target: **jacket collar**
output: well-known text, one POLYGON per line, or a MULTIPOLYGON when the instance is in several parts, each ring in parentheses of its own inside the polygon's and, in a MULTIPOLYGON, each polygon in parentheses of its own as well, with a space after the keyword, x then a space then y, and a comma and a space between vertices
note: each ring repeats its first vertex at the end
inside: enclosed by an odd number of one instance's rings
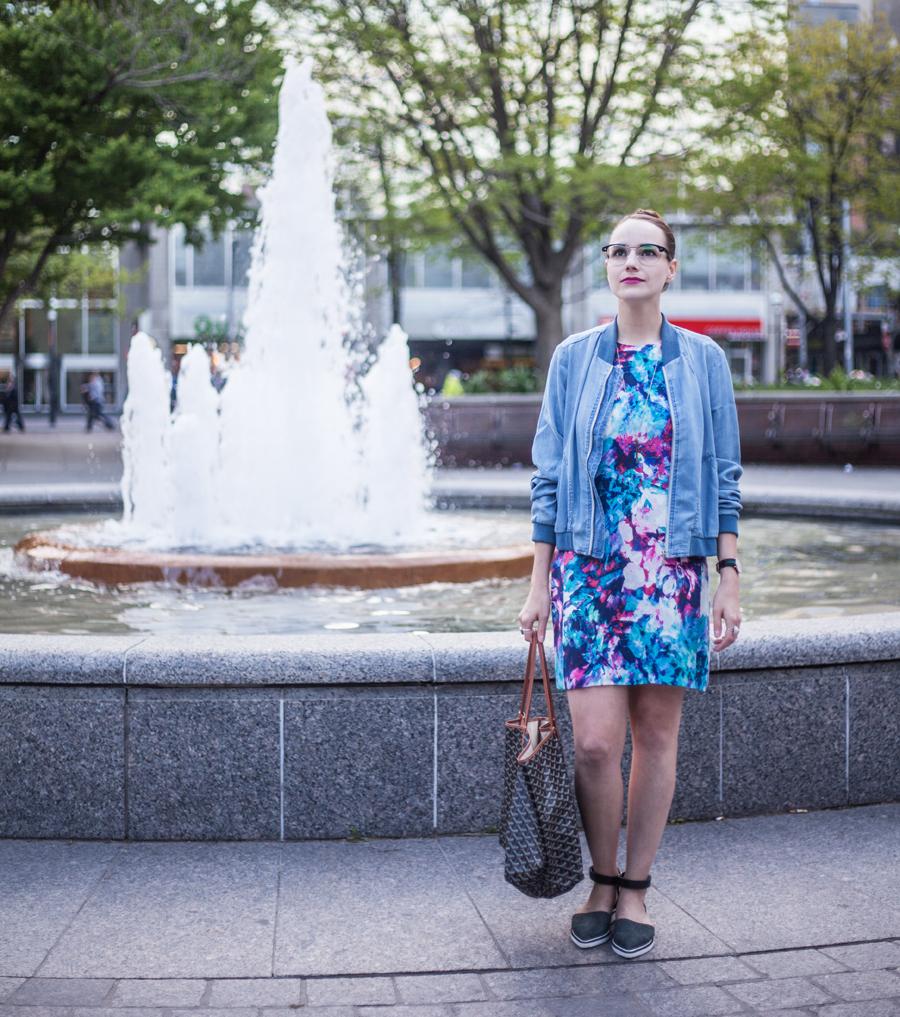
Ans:
MULTIPOLYGON (((678 330, 671 324, 663 313, 661 332, 661 341, 662 363, 666 365, 679 358, 681 354, 678 330)), ((609 364, 615 364, 617 337, 617 317, 601 331, 598 338, 598 356, 609 364)))

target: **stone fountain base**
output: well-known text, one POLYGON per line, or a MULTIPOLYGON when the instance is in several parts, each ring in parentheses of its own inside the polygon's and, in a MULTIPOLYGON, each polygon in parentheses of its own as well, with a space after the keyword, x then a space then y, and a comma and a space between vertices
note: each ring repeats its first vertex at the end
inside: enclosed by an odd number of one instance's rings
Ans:
POLYGON ((145 582, 162 582, 211 587, 238 587, 243 584, 264 582, 277 587, 340 586, 368 589, 403 587, 433 582, 468 582, 493 578, 521 578, 531 574, 533 552, 531 543, 499 548, 430 552, 404 552, 392 554, 342 554, 284 553, 237 555, 123 550, 115 548, 86 548, 67 545, 55 531, 40 531, 26 537, 15 546, 15 563, 34 571, 60 571, 71 576, 111 586, 145 582))

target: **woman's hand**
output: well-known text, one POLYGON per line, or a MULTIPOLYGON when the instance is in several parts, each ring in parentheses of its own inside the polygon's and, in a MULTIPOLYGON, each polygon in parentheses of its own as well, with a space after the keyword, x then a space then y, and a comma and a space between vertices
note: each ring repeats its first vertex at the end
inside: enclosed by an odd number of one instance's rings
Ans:
POLYGON ((741 622, 739 583, 739 575, 734 568, 728 567, 722 569, 718 588, 713 601, 714 640, 713 647, 718 653, 733 644, 737 638, 741 622))
POLYGON ((551 608, 549 588, 531 588, 524 606, 517 617, 526 642, 532 642, 534 623, 537 622, 537 634, 540 642, 544 641, 551 608))
POLYGON ((532 642, 534 625, 537 621, 537 636, 540 642, 544 641, 551 608, 549 588, 549 574, 555 548, 552 544, 536 542, 530 590, 524 606, 517 617, 526 642, 532 642))

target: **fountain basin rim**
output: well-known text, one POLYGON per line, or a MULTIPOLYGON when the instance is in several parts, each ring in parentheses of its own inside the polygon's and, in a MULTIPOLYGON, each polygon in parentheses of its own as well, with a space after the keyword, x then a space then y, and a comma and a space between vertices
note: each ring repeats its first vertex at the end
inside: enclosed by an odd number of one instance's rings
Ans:
POLYGON ((71 546, 53 530, 31 533, 16 544, 14 552, 15 563, 34 572, 59 571, 72 577, 111 586, 156 582, 227 589, 260 582, 279 587, 334 586, 367 589, 406 587, 434 582, 462 583, 495 578, 524 578, 531 573, 534 547, 530 543, 497 548, 370 554, 281 553, 234 555, 192 552, 136 551, 105 547, 89 548, 71 546))

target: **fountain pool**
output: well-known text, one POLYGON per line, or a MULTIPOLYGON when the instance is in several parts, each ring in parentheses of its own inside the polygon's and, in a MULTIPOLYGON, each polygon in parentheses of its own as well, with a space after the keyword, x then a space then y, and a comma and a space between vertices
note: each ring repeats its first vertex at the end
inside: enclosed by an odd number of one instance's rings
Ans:
MULTIPOLYGON (((275 589, 250 586, 230 591, 151 583, 129 585, 112 589, 49 571, 38 575, 14 567, 11 547, 29 533, 77 521, 72 518, 39 517, 0 517, 0 631, 23 633, 156 633, 235 634, 416 631, 447 632, 512 630, 527 587, 527 579, 504 579, 462 583, 435 583, 391 589, 366 590, 325 588, 275 589)), ((742 587, 745 618, 810 618, 900 610, 900 528, 810 521, 749 518, 741 523, 740 553, 745 566, 742 587)), ((528 539, 531 529, 525 512, 453 514, 458 525, 478 524, 486 542, 517 543, 528 539)))

